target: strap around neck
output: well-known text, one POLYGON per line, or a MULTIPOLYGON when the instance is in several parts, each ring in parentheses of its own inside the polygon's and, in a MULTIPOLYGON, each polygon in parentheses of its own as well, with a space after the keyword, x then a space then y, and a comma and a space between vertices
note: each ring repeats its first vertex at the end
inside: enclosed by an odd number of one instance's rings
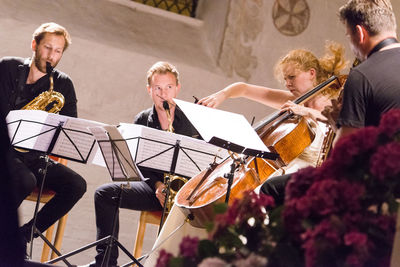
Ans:
POLYGON ((369 58, 373 53, 374 53, 387 46, 396 43, 398 43, 397 39, 393 37, 391 37, 386 39, 385 39, 380 42, 372 49, 368 55, 369 58))

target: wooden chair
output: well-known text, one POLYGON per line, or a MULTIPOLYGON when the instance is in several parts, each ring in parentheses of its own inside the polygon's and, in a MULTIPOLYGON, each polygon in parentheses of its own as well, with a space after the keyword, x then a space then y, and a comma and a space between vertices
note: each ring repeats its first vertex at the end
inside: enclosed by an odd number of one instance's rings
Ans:
POLYGON ((152 224, 159 225, 161 220, 162 212, 163 211, 141 211, 136 237, 134 246, 133 255, 137 260, 140 256, 141 256, 144 237, 146 226, 147 223, 152 224))
MULTIPOLYGON (((45 236, 53 245, 60 252, 64 232, 67 218, 68 214, 66 214, 46 230, 45 236), (57 225, 56 232, 53 239, 53 234, 56 223, 57 225)), ((50 247, 44 242, 42 250, 41 262, 45 262, 51 259, 58 257, 58 255, 53 251, 52 251, 50 259, 49 258, 50 247)), ((54 191, 44 189, 41 196, 40 203, 46 203, 54 197, 55 193, 54 191)), ((39 192, 39 188, 35 188, 35 190, 25 199, 27 200, 36 202, 39 192)), ((63 165, 67 165, 67 161, 68 160, 54 157, 50 157, 54 160, 63 165)))

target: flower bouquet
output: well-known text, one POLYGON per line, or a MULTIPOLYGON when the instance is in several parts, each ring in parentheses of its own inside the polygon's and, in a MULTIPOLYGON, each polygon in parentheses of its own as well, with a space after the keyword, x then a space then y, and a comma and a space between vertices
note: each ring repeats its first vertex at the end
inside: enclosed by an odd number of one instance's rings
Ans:
POLYGON ((293 174, 286 187, 285 202, 283 206, 273 208, 274 204, 271 197, 248 192, 242 200, 236 200, 228 209, 222 205, 215 207, 220 213, 209 227, 209 239, 199 240, 195 238, 185 238, 181 243, 179 256, 174 256, 162 250, 156 266, 304 266, 308 267, 319 266, 389 266, 395 231, 398 204, 396 200, 400 195, 400 110, 392 110, 382 116, 379 127, 366 127, 340 139, 327 160, 318 168, 308 167, 293 174))

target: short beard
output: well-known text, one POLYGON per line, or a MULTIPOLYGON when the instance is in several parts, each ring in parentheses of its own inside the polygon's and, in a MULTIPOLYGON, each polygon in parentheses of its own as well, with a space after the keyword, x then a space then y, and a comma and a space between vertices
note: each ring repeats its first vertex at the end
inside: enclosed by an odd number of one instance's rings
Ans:
POLYGON ((42 72, 45 73, 46 73, 46 66, 41 66, 40 63, 40 54, 39 56, 36 50, 34 57, 34 63, 37 69, 42 72))

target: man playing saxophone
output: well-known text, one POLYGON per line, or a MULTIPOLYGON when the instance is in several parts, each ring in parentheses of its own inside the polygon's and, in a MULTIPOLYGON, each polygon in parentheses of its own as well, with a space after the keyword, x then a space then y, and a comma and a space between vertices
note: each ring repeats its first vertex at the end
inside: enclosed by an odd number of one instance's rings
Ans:
MULTIPOLYGON (((5 115, 11 110, 23 109, 29 109, 28 104, 40 94, 50 89, 50 79, 54 84, 54 90, 62 94, 65 102, 59 113, 66 116, 77 117, 77 101, 73 84, 70 78, 65 74, 53 68, 57 66, 62 57, 64 52, 71 43, 70 37, 65 28, 55 23, 46 23, 39 26, 34 32, 31 44, 32 58, 6 57, 0 59, 0 78, 1 108, 5 115)), ((36 227, 40 232, 44 231, 70 210, 86 191, 86 182, 80 175, 63 165, 50 161, 45 178, 44 187, 55 192, 55 196, 41 208, 37 215, 36 227)), ((42 153, 33 151, 21 152, 11 149, 7 162, 15 189, 16 209, 21 203, 33 190, 36 186, 40 185, 43 178, 40 170, 45 167, 45 160, 42 153)), ((31 220, 20 228, 24 247, 30 240, 33 221, 31 220)))
MULTIPOLYGON (((153 103, 152 107, 139 113, 135 118, 134 123, 161 130, 170 131, 180 134, 197 138, 198 134, 181 110, 175 107, 171 99, 176 97, 180 91, 181 85, 179 81, 179 74, 175 66, 167 62, 157 62, 147 71, 147 90, 151 98, 153 103)), ((130 188, 122 188, 121 203, 120 207, 133 210, 150 211, 162 210, 165 199, 165 195, 164 190, 165 186, 163 182, 164 178, 163 173, 140 169, 146 180, 130 182, 130 188)), ((118 203, 115 200, 120 189, 120 183, 111 183, 100 186, 95 193, 95 204, 97 235, 97 240, 101 239, 112 234, 113 216, 118 203)), ((111 250, 109 262, 102 265, 106 249, 108 244, 103 243, 96 246, 97 254, 95 261, 88 266, 117 266, 118 248, 114 245, 111 250)), ((118 222, 115 234, 118 236, 118 222)))

